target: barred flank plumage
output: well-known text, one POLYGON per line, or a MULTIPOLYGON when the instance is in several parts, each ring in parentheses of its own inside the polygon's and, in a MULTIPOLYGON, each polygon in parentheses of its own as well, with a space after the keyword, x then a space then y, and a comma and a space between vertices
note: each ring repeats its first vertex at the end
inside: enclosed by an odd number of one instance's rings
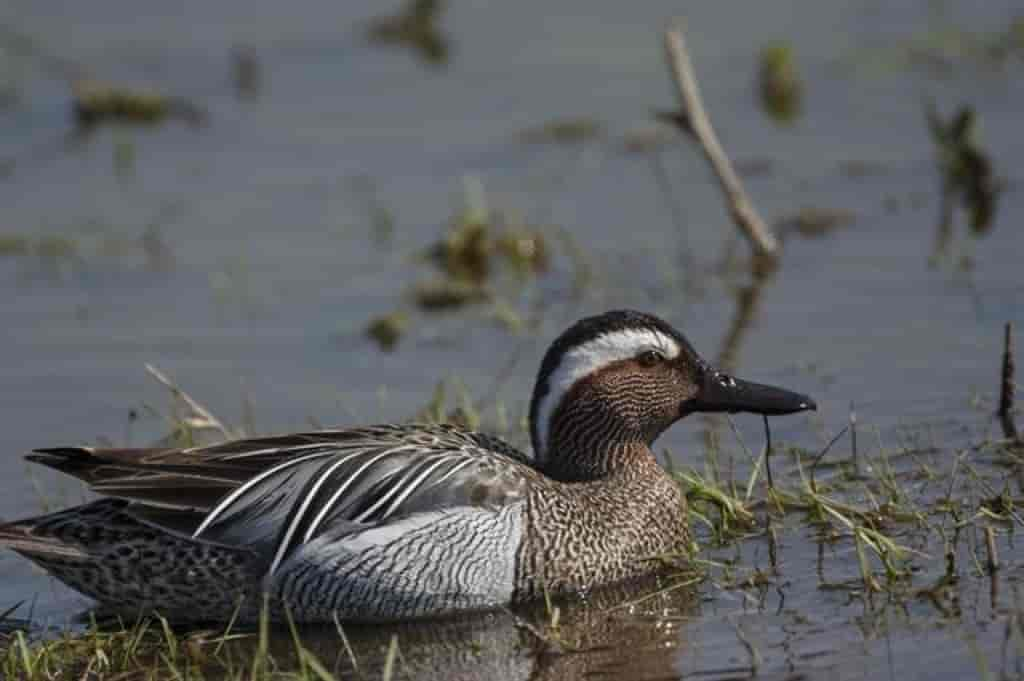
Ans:
POLYGON ((482 609, 510 602, 515 575, 514 548, 520 540, 523 522, 523 502, 516 502, 497 511, 466 506, 414 515, 394 523, 363 531, 338 542, 329 534, 306 545, 282 567, 274 581, 273 594, 307 618, 329 620, 334 612, 346 619, 396 620, 467 609, 482 609))

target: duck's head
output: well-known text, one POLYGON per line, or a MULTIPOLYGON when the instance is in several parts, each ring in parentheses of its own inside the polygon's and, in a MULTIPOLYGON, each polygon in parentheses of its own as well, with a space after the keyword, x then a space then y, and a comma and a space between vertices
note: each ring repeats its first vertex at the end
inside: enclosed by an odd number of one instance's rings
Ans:
POLYGON ((745 412, 778 416, 817 408, 810 397, 776 387, 740 380, 715 369, 702 359, 679 331, 657 317, 629 310, 617 310, 579 320, 554 341, 542 361, 530 407, 531 438, 538 465, 550 475, 566 480, 600 477, 630 457, 617 456, 615 452, 644 451, 673 423, 693 412, 745 412))

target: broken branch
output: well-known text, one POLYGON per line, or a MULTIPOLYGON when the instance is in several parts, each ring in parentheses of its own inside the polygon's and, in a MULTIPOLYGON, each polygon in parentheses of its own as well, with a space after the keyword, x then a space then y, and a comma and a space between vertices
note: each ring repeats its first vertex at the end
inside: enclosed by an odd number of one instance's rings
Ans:
POLYGON ((696 77, 686 46, 682 31, 677 25, 666 30, 665 37, 667 60, 677 88, 682 109, 682 116, 671 116, 672 120, 682 129, 688 131, 697 141, 714 171, 725 196, 733 221, 750 242, 758 256, 774 260, 778 249, 778 242, 755 209, 729 159, 723 150, 704 108, 696 77))

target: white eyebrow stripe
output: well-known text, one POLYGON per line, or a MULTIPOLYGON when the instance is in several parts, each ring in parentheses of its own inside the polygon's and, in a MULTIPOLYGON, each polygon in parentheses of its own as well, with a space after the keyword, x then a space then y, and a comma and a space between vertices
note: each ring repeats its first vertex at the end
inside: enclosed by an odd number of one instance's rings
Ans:
POLYGON ((654 329, 643 328, 639 329, 624 329, 604 334, 564 353, 560 363, 547 379, 548 390, 538 406, 536 421, 538 441, 541 450, 535 453, 540 458, 545 457, 551 417, 564 396, 578 380, 614 362, 635 357, 644 349, 656 349, 670 359, 676 358, 682 352, 679 343, 671 337, 654 329))

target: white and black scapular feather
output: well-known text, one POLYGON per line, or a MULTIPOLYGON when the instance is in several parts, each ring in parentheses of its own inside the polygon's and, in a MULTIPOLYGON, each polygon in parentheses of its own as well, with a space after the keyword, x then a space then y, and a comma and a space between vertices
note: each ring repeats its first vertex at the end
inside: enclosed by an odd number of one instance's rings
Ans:
POLYGON ((102 498, 93 503, 0 527, 0 542, 27 556, 76 589, 123 613, 158 611, 175 619, 204 620, 254 616, 267 593, 276 617, 288 609, 299 621, 392 620, 494 606, 631 577, 651 569, 650 556, 679 551, 688 544, 683 498, 676 484, 656 464, 648 446, 660 432, 690 411, 714 410, 786 413, 814 407, 808 397, 739 381, 709 369, 680 334, 659 319, 626 310, 581 320, 555 341, 543 361, 530 410, 534 456, 528 456, 496 438, 446 425, 408 424, 320 431, 244 440, 185 450, 61 448, 39 450, 28 458, 82 479, 102 498))

